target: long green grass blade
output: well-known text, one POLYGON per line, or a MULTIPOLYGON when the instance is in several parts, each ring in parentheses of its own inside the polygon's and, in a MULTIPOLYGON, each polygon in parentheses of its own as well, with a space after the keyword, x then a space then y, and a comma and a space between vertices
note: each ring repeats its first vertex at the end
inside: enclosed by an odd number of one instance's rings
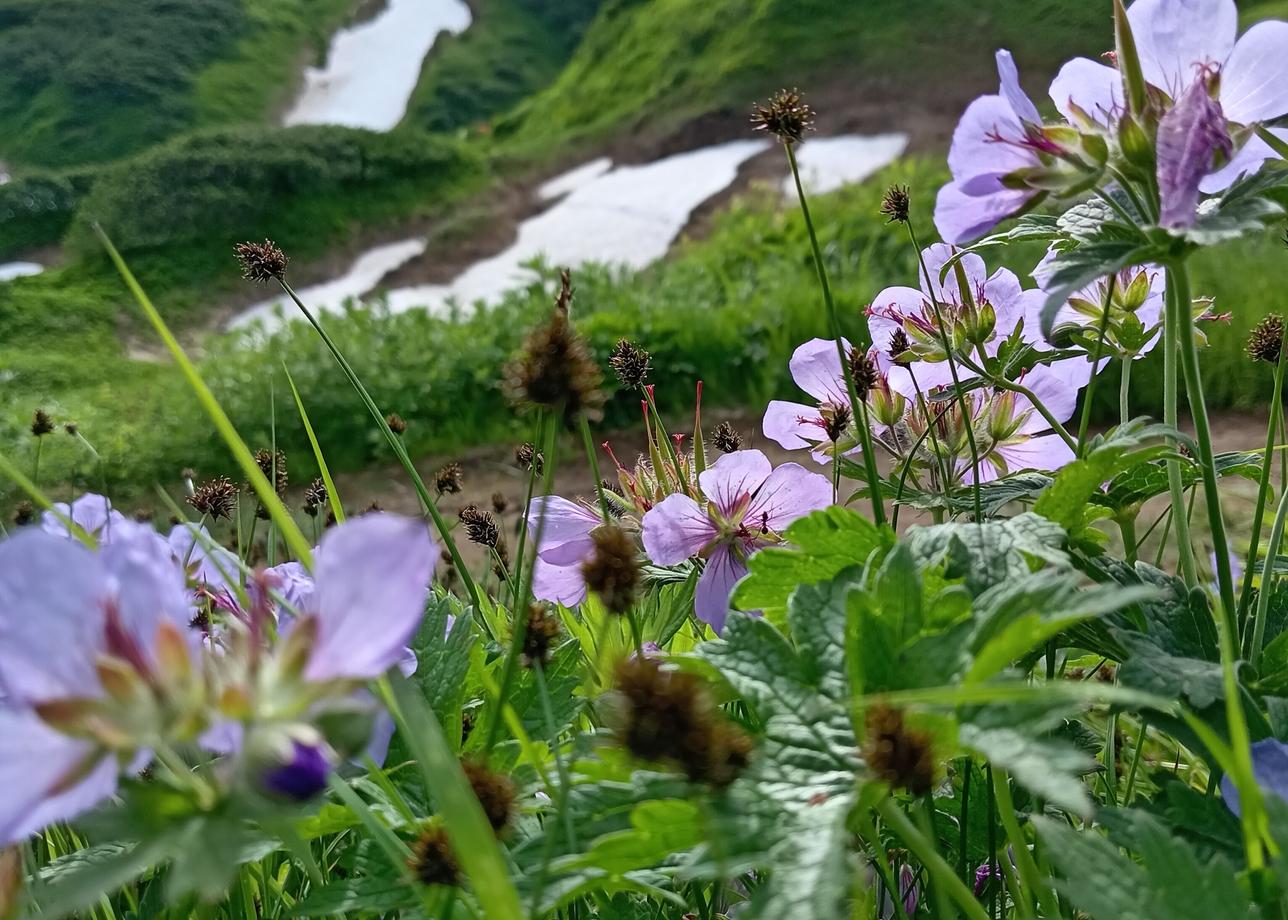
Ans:
POLYGON ((327 491, 328 501, 337 523, 343 523, 345 519, 343 507, 308 415, 299 393, 288 368, 283 365, 299 414, 312 448, 322 478, 327 491))
POLYGON ((254 459, 252 454, 188 356, 146 294, 105 232, 96 224, 94 229, 129 289, 169 351, 228 447, 262 503, 298 560, 308 569, 312 568, 311 545, 290 515, 254 459))

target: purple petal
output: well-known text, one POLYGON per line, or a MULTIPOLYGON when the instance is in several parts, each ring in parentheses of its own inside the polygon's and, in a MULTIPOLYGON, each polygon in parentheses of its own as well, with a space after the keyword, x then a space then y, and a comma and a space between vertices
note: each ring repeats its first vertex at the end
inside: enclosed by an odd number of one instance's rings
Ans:
POLYGON ((202 536, 193 532, 194 525, 180 523, 170 531, 168 542, 175 559, 186 569, 192 572, 193 580, 214 592, 225 591, 232 592, 239 583, 240 570, 236 555, 219 545, 210 537, 204 527, 197 528, 202 536))
POLYGON ((0 543, 0 687, 13 700, 33 702, 72 697, 94 697, 101 693, 95 663, 104 641, 105 603, 109 594, 107 574, 100 558, 78 543, 40 531, 26 530, 0 543))
POLYGON ((1023 139, 1026 135, 1025 128, 1009 102, 999 94, 978 97, 967 107, 954 131, 948 159, 949 167, 954 180, 965 181, 981 175, 1003 176, 1019 169, 1038 165, 1040 161, 1034 152, 1013 142, 1023 139))
POLYGON ((533 498, 529 509, 528 522, 529 533, 535 540, 539 531, 541 540, 536 553, 551 565, 579 564, 593 551, 592 531, 603 523, 601 516, 581 505, 558 496, 552 495, 533 498))
MULTIPOLYGON (((1006 463, 1007 471, 1012 472, 1025 469, 1056 471, 1074 460, 1075 454, 1058 434, 1050 434, 1029 438, 1018 444, 1006 444, 998 447, 996 451, 1006 463)), ((981 476, 981 481, 987 481, 987 477, 981 476)))
MULTIPOLYGON (((1037 365, 1022 376, 1021 382, 1032 391, 1058 421, 1064 422, 1073 415, 1081 389, 1089 382, 1091 374, 1090 362, 1084 358, 1079 357, 1057 362, 1051 365, 1037 365)), ((1030 417, 1029 424, 1020 429, 1022 433, 1031 433, 1051 428, 1039 412, 1033 411, 1030 417)), ((1031 408, 1031 404, 1026 397, 1017 395, 1016 400, 1017 412, 1031 408)))
POLYGON ((366 679, 377 677, 400 660, 404 648, 421 621, 437 549, 421 521, 378 512, 353 519, 330 530, 322 541, 315 559, 318 637, 305 672, 306 679, 316 681, 345 678, 366 679))
POLYGON ((535 562, 532 590, 536 599, 560 604, 567 607, 573 607, 583 602, 588 594, 580 563, 567 566, 550 565, 539 557, 535 562))
MULTIPOLYGON (((267 570, 278 583, 274 589, 284 602, 296 613, 304 613, 313 612, 316 608, 316 581, 299 562, 291 561, 276 566, 267 570)), ((290 616, 290 611, 280 611, 279 620, 282 615, 290 616)))
MULTIPOLYGON (((677 565, 696 555, 718 536, 718 530, 704 509, 693 499, 682 494, 672 494, 647 512, 643 518, 642 539, 646 553, 651 561, 658 565, 677 565)), ((724 457, 736 456, 741 451, 724 457)))
POLYGON ((921 314, 927 303, 926 295, 919 289, 903 286, 893 286, 884 289, 874 298, 868 309, 869 329, 873 339, 873 345, 882 355, 888 351, 894 333, 903 328, 903 319, 908 316, 921 314))
POLYGON ((982 183, 978 179, 968 185, 962 182, 951 182, 942 187, 937 196, 933 221, 941 237, 949 243, 962 244, 972 242, 1006 219, 1021 211, 1038 193, 1027 189, 1012 189, 1001 185, 999 174, 991 174, 982 183), (971 193, 964 191, 969 186, 971 193))
MULTIPOLYGON (((1266 161, 1280 159, 1279 155, 1261 138, 1254 135, 1239 149, 1224 167, 1206 176, 1200 183, 1200 190, 1207 194, 1215 194, 1224 191, 1245 175, 1252 175, 1258 172, 1266 161)), ((1270 128, 1269 132, 1284 142, 1288 142, 1288 129, 1280 128, 1270 128)))
POLYGON ((318 744, 307 744, 293 738, 289 751, 280 764, 264 772, 260 778, 262 784, 266 791, 283 798, 299 802, 308 801, 326 788, 332 765, 329 759, 318 744))
POLYGON ((1141 62, 1142 72, 1147 81, 1175 97, 1192 82, 1200 65, 1221 65, 1226 61, 1235 45, 1238 15, 1234 0, 1137 0, 1128 11, 1128 18, 1141 62))
POLYGON ((112 795, 116 787, 117 767, 114 758, 106 757, 95 765, 89 760, 95 756, 94 746, 86 741, 72 738, 50 728, 31 712, 0 708, 0 787, 5 791, 0 797, 0 847, 18 842, 54 822, 73 818, 112 795))
POLYGON ((1082 57, 1072 59, 1061 68, 1050 86, 1049 94, 1058 111, 1071 123, 1078 124, 1082 117, 1090 118, 1092 122, 1103 127, 1109 127, 1124 109, 1124 94, 1122 77, 1118 70, 1082 57))
POLYGON ((832 485, 825 475, 807 470, 795 463, 784 463, 774 470, 753 498, 744 520, 751 526, 759 527, 762 523, 772 531, 780 532, 797 519, 811 512, 828 507, 832 502, 832 485))
POLYGON ((1272 20, 1257 23, 1239 38, 1221 73, 1220 101, 1226 116, 1237 123, 1246 124, 1274 119, 1288 112, 1288 22, 1272 20))
POLYGON ((718 635, 722 632, 729 610, 729 602, 734 586, 748 571, 746 564, 729 544, 720 544, 707 561, 703 572, 697 583, 695 595, 695 612, 698 618, 710 625, 718 635))
POLYGON ((1014 112, 1022 121, 1036 125, 1041 125, 1042 119, 1035 105, 1020 85, 1017 68, 1010 51, 1000 48, 994 55, 999 75, 1000 85, 999 93, 1008 103, 1014 112))
MULTIPOLYGON (((121 513, 113 510, 109 499, 104 496, 93 493, 86 493, 75 500, 69 505, 65 503, 54 503, 53 507, 88 533, 95 536, 102 542, 108 542, 113 538, 116 525, 127 520, 121 513)), ((64 523, 52 511, 46 511, 42 516, 42 530, 56 536, 69 537, 70 533, 64 523)))
MULTIPOLYGON (((1288 801, 1288 745, 1274 739, 1265 739, 1251 745, 1252 766, 1255 781, 1263 793, 1288 801)), ((1228 775, 1223 778, 1221 785, 1222 795, 1231 811, 1237 816, 1241 815, 1238 792, 1228 775)))
POLYGON ((768 404, 761 426, 763 434, 787 450, 810 448, 823 439, 822 416, 818 408, 790 402, 775 400, 768 404))
POLYGON ((1160 225, 1167 228, 1186 228, 1194 225, 1200 193, 1200 182, 1212 169, 1214 155, 1217 151, 1232 152, 1232 146, 1220 105, 1209 96, 1207 75, 1200 75, 1159 122, 1157 144, 1157 169, 1160 199, 1160 225))
POLYGON ((699 475, 699 485, 706 500, 714 504, 721 513, 727 515, 732 514, 739 502, 759 489, 771 473, 772 466, 763 453, 757 450, 741 450, 724 455, 699 475))
MULTIPOLYGON (((835 340, 814 338, 796 348, 789 363, 793 379, 800 388, 820 402, 843 403, 847 402, 847 390, 841 371, 841 362, 835 340)), ((843 339, 842 343, 848 355, 850 347, 849 342, 843 339)))
POLYGON ((101 556, 108 573, 116 611, 123 626, 135 645, 155 664, 153 655, 159 628, 165 621, 178 628, 181 634, 198 644, 201 636, 188 628, 192 612, 183 572, 174 558, 169 543, 150 529, 146 531, 122 528, 115 539, 101 551, 101 556))
MULTIPOLYGON (((929 287, 926 278, 919 270, 919 275, 924 293, 942 304, 963 304, 963 298, 955 268, 947 268, 948 264, 959 253, 955 247, 946 243, 938 243, 925 248, 922 254, 929 277, 929 287)), ((958 259, 972 298, 978 299, 990 281, 986 265, 977 253, 966 253, 958 259)), ((1020 288, 1017 279, 1014 288, 1020 288)))

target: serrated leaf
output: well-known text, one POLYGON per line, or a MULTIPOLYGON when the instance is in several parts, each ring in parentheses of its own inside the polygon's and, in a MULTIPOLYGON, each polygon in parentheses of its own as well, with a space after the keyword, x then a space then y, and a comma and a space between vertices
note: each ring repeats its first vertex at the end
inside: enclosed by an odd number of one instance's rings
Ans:
POLYGON ((1092 768, 1094 761, 1079 749, 1063 741, 1034 737, 1021 729, 1001 726, 982 727, 966 721, 959 727, 959 740, 962 745, 1009 772, 1013 778, 1031 792, 1074 814, 1090 814, 1092 800, 1079 776, 1092 768))
POLYGON ((1162 915, 1156 913, 1144 870, 1101 835, 1092 831, 1076 831, 1065 823, 1042 817, 1034 817, 1031 822, 1037 828, 1047 854, 1060 873, 1054 884, 1067 899, 1095 920, 1158 920, 1162 915))
POLYGON ((962 578, 972 594, 978 594, 995 584, 1026 575, 1031 571, 1030 560, 1068 568, 1070 560, 1063 548, 1066 537, 1060 526, 1029 511, 1008 519, 980 524, 957 523, 910 528, 905 538, 914 558, 923 566, 940 562, 945 563, 945 575, 950 578, 962 578))

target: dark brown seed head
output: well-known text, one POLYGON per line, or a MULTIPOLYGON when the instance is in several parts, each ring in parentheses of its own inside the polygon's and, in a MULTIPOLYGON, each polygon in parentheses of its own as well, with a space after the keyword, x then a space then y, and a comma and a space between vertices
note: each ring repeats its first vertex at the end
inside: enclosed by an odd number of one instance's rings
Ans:
POLYGON ((449 463, 435 473, 435 485, 439 495, 460 493, 462 489, 462 471, 459 463, 449 463))
POLYGON ((604 398, 600 386, 603 376, 594 361, 585 342, 574 330, 565 300, 561 300, 547 322, 534 329, 529 335, 518 358, 510 364, 507 373, 506 388, 512 401, 522 407, 540 407, 558 412, 566 425, 571 426, 579 416, 593 421, 600 419, 604 398))
POLYGON ((472 503, 461 509, 458 516, 465 529, 467 537, 471 542, 488 547, 496 547, 499 537, 499 531, 493 517, 472 503))
POLYGON ((454 854, 446 831, 439 825, 435 824, 422 831, 412 849, 412 855, 408 864, 415 878, 423 885, 458 885, 460 880, 459 865, 454 854))
POLYGON ((515 457, 516 465, 523 469, 536 472, 539 476, 543 470, 543 456, 531 442, 526 442, 515 448, 515 457))
POLYGON ((492 494, 491 501, 493 512, 498 515, 504 514, 508 510, 509 504, 507 497, 502 493, 498 491, 492 494))
POLYGON ((66 434, 72 437, 78 436, 79 431, 78 423, 73 422, 66 422, 63 427, 66 434))
POLYGON ((909 218, 909 211, 910 199, 908 187, 896 184, 890 187, 884 195, 880 209, 881 213, 887 217, 889 222, 899 222, 906 223, 909 218))
POLYGON ((637 548, 632 540, 619 526, 605 525, 594 530, 591 535, 594 547, 591 557, 582 564, 582 572, 588 589, 596 594, 610 613, 626 614, 633 606, 641 577, 637 548))
POLYGON ((266 449, 259 449, 254 455, 254 460, 263 474, 273 486, 274 490, 279 497, 284 495, 288 486, 288 477, 286 456, 281 450, 273 451, 266 449))
POLYGON ((694 781, 722 788, 732 782, 748 763, 752 747, 750 738, 734 723, 728 721, 715 705, 699 678, 691 674, 662 668, 655 660, 636 656, 621 662, 616 672, 616 687, 626 701, 625 719, 620 731, 621 742, 636 756, 646 760, 670 763, 680 768, 694 781))
POLYGON ((237 244, 234 248, 235 255, 241 267, 244 279, 256 282, 263 282, 284 277, 289 259, 274 242, 266 239, 262 243, 244 242, 237 244))
POLYGON ((1281 315, 1272 313, 1263 318, 1252 330, 1246 346, 1247 354, 1255 361, 1264 361, 1268 363, 1278 363, 1284 339, 1285 325, 1281 315))
POLYGON ((407 423, 401 416, 396 413, 390 413, 386 418, 386 423, 390 429, 395 434, 400 435, 406 432, 407 428, 407 423))
POLYGON ((306 514, 312 517, 316 516, 321 508, 327 505, 329 498, 325 483, 321 478, 314 478, 304 492, 303 509, 306 514))
POLYGON ((829 441, 837 443, 848 430, 851 420, 851 410, 846 404, 835 407, 828 412, 823 412, 824 430, 829 441))
POLYGON ((713 436, 713 444, 715 448, 723 453, 730 453, 742 449, 742 437, 729 421, 723 421, 716 426, 713 436))
POLYGON ((626 339, 620 339, 614 348, 608 362, 625 388, 634 389, 643 385, 647 380, 650 369, 650 355, 626 339))
POLYGON ((879 373, 875 362, 866 350, 856 346, 851 348, 849 355, 850 372, 854 383, 856 394, 859 400, 864 400, 871 391, 879 382, 879 373))
POLYGON ((507 828, 513 816, 516 798, 516 785, 509 776, 493 771, 483 763, 473 760, 463 760, 461 766, 494 832, 499 835, 507 828))
POLYGON ((895 363, 904 364, 912 357, 910 353, 911 343, 906 333, 902 328, 898 328, 892 335, 887 353, 890 359, 895 363))
POLYGON ((525 666, 530 668, 539 663, 543 665, 548 662, 551 650, 560 634, 561 628, 559 619, 545 603, 532 603, 529 608, 522 653, 525 666))
POLYGON ((20 527, 32 524, 36 518, 35 509, 31 501, 24 500, 19 502, 15 508, 13 519, 15 525, 20 527))
POLYGON ((237 502, 237 488, 228 477, 217 477, 198 486, 186 501, 201 514, 216 519, 222 518, 231 519, 235 511, 237 502))
POLYGON ((864 758, 872 773, 894 787, 906 790, 915 795, 924 795, 932 790, 935 776, 935 762, 931 738, 927 733, 907 726, 902 711, 881 705, 874 705, 868 710, 866 718, 866 736, 863 748, 864 758))
POLYGON ((40 438, 54 431, 55 425, 50 415, 40 408, 37 408, 34 413, 30 429, 33 436, 40 438))
POLYGON ((804 133, 813 127, 814 113, 810 106, 804 101, 799 91, 783 89, 774 94, 766 104, 754 104, 751 122, 754 130, 773 134, 786 144, 795 144, 802 141, 804 133))

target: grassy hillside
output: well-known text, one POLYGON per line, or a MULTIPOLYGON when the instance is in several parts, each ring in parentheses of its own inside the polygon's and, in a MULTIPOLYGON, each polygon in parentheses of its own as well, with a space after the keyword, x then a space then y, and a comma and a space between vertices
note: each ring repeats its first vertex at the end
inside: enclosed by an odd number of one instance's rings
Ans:
POLYGON ((0 0, 0 158, 25 167, 54 168, 116 160, 195 127, 261 120, 293 83, 303 56, 310 55, 355 8, 357 0, 0 0))

